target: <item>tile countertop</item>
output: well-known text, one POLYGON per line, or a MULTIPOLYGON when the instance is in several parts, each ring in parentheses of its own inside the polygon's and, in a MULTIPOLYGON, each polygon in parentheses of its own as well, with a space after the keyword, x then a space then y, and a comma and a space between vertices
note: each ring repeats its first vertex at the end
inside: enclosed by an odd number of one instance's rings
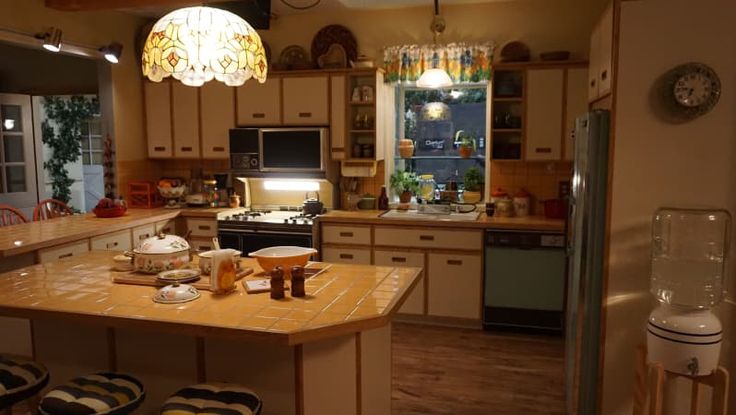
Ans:
POLYGON ((34 251, 39 249, 93 237, 117 231, 175 218, 179 216, 194 217, 216 218, 217 214, 230 210, 230 208, 192 208, 176 209, 156 208, 154 209, 129 209, 124 216, 116 218, 98 218, 91 213, 70 216, 3 227, 0 233, 0 258, 34 251))
MULTIPOLYGON (((106 326, 149 329, 202 336, 214 334, 251 340, 293 345, 381 327, 387 324, 421 277, 421 268, 399 268, 362 265, 333 264, 325 271, 305 282, 307 297, 293 298, 287 294, 283 300, 271 300, 269 293, 247 294, 239 281, 234 292, 220 296, 203 290, 199 299, 183 304, 157 304, 150 299, 156 292, 156 287, 116 284, 111 281, 116 271, 111 271, 112 257, 120 252, 94 251, 42 265, 36 265, 0 274, 0 315, 25 318, 68 318, 106 326)), ((245 258, 241 264, 254 268, 256 275, 262 271, 253 259, 245 258)), ((257 275, 245 279, 258 279, 257 275)))
POLYGON ((359 222, 363 223, 420 226, 463 228, 498 229, 515 230, 547 231, 563 233, 565 229, 565 221, 560 219, 549 219, 542 216, 516 217, 507 218, 495 217, 488 217, 485 213, 481 213, 476 221, 438 221, 433 218, 424 220, 420 219, 395 219, 379 217, 384 211, 370 210, 359 210, 355 211, 333 210, 319 217, 319 223, 352 223, 359 222))

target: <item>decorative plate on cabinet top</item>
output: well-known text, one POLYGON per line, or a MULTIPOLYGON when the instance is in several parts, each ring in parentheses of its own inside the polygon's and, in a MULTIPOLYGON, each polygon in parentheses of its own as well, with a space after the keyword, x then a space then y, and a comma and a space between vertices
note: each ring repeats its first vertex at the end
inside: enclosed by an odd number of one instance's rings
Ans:
POLYGON ((280 53, 279 63, 289 69, 311 69, 312 65, 305 49, 297 45, 289 45, 280 53))
POLYGON ((529 61, 531 56, 529 48, 527 45, 519 41, 512 41, 503 46, 500 52, 501 60, 503 62, 518 62, 529 61))
POLYGON ((347 68, 347 59, 345 49, 339 44, 336 43, 331 45, 326 53, 319 56, 317 60, 318 66, 323 69, 347 68))
POLYGON ((321 29, 314 37, 311 46, 311 52, 313 57, 319 57, 328 52, 329 48, 336 43, 343 47, 348 61, 355 61, 357 57, 357 42, 351 31, 347 28, 341 25, 328 25, 321 29))

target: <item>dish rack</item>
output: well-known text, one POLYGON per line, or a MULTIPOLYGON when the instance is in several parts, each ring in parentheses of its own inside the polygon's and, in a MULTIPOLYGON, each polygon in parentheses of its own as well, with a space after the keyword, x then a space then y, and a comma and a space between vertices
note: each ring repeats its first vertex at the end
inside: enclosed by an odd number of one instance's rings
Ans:
POLYGON ((163 206, 164 201, 155 185, 151 182, 145 181, 130 181, 128 184, 128 206, 132 208, 153 208, 163 206))

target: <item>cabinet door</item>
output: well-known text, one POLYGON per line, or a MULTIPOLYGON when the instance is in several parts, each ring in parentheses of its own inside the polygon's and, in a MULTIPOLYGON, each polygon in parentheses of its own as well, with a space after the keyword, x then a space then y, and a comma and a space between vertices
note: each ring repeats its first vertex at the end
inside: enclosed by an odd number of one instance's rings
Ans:
POLYGON ((331 85, 330 92, 330 133, 331 151, 332 159, 336 160, 345 159, 346 149, 345 150, 346 120, 346 76, 334 76, 330 78, 331 85))
POLYGON ((561 156, 561 146, 563 99, 563 85, 564 69, 542 69, 538 70, 528 70, 527 79, 526 160, 559 160, 561 156))
POLYGON ((89 251, 89 241, 86 239, 81 241, 73 242, 62 245, 41 249, 38 252, 39 263, 49 263, 57 260, 82 254, 89 251))
POLYGON ((124 230, 122 231, 116 232, 92 238, 90 241, 91 250, 110 250, 114 251, 129 250, 131 249, 131 230, 124 230))
POLYGON ((144 87, 148 156, 152 158, 169 158, 173 156, 172 145, 171 99, 171 82, 165 82, 155 83, 146 81, 144 87))
POLYGON ((326 125, 329 123, 328 110, 328 79, 324 76, 317 77, 303 77, 285 78, 282 80, 283 96, 283 123, 287 125, 326 125))
POLYGON ((587 98, 586 94, 588 70, 587 68, 574 68, 568 70, 567 75, 566 108, 565 123, 565 132, 563 138, 563 146, 564 160, 572 160, 574 147, 573 145, 572 134, 575 124, 575 119, 587 112, 587 98))
POLYGON ((174 158, 200 158, 199 131, 199 88, 190 87, 178 82, 172 83, 172 105, 174 153, 174 158))
POLYGON ((169 234, 174 235, 178 235, 177 230, 176 223, 176 219, 170 219, 172 220, 156 222, 155 227, 155 234, 163 233, 169 235, 169 234))
POLYGON ((371 252, 369 248, 362 249, 358 248, 345 248, 323 247, 322 252, 322 261, 332 263, 362 264, 367 265, 371 264, 371 252))
POLYGON ((257 81, 252 79, 236 89, 237 125, 242 126, 269 126, 281 124, 281 81, 279 77, 274 77, 268 79, 265 83, 261 84, 257 81))
POLYGON ((137 227, 132 229, 133 246, 136 247, 144 240, 154 236, 156 232, 154 224, 150 224, 137 227))
POLYGON ((428 286, 428 315, 474 319, 479 320, 481 308, 481 255, 449 254, 429 253, 428 258, 427 282, 428 286))
POLYGON ((235 127, 235 89, 220 82, 210 82, 202 86, 200 101, 202 129, 201 139, 202 145, 202 157, 208 159, 229 159, 229 130, 235 127))
POLYGON ((589 63, 587 84, 588 92, 588 101, 591 102, 596 100, 599 96, 599 90, 598 73, 601 62, 601 28, 600 24, 596 24, 593 29, 590 39, 589 63))
POLYGON ((613 5, 610 1, 605 10, 600 23, 600 37, 599 44, 600 49, 598 71, 597 73, 599 86, 598 91, 598 96, 601 97, 607 94, 611 91, 611 84, 613 73, 612 61, 613 43, 613 5))
POLYGON ((191 236, 198 237, 212 237, 217 236, 217 223, 215 220, 205 219, 197 219, 187 218, 186 221, 187 231, 191 231, 191 236))
MULTIPOLYGON (((378 266, 409 267, 413 267, 424 268, 424 253, 416 252, 406 252, 383 250, 374 250, 374 264, 378 266)), ((424 306, 425 302, 424 293, 424 277, 416 285, 411 293, 398 312, 409 314, 424 314, 424 306)))

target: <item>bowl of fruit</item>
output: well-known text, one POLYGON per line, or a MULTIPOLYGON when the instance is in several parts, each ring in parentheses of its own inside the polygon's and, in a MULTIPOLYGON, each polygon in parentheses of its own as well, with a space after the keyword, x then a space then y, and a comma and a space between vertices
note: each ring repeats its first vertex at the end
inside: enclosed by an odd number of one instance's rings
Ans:
POLYGON ((119 199, 101 198, 93 210, 93 212, 96 216, 102 218, 110 218, 123 216, 127 210, 127 204, 123 199, 119 199))

